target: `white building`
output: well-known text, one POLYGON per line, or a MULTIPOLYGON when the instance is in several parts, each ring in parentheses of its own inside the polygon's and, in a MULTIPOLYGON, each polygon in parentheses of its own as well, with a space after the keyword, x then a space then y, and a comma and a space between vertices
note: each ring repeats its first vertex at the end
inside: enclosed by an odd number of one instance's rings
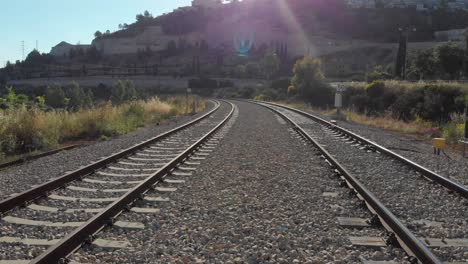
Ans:
POLYGON ((52 48, 50 54, 57 57, 65 57, 69 55, 71 49, 82 49, 85 51, 91 47, 91 45, 83 45, 79 44, 75 45, 63 41, 61 42, 52 48))

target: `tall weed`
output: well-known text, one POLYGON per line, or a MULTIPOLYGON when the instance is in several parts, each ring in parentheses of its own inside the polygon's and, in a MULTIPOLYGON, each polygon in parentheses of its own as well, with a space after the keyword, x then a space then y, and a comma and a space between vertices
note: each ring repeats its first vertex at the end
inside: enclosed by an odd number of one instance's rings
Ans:
POLYGON ((151 123, 158 123, 173 117, 189 113, 193 110, 192 105, 196 106, 196 111, 201 111, 205 106, 204 100, 196 98, 189 98, 188 105, 192 107, 187 108, 187 102, 185 97, 173 97, 162 103, 158 97, 147 100, 140 100, 126 103, 116 106, 109 102, 99 106, 74 112, 63 110, 44 111, 39 107, 21 107, 0 111, 0 160, 4 154, 10 155, 32 151, 49 149, 57 147, 62 141, 85 138, 93 139, 125 134, 151 123))

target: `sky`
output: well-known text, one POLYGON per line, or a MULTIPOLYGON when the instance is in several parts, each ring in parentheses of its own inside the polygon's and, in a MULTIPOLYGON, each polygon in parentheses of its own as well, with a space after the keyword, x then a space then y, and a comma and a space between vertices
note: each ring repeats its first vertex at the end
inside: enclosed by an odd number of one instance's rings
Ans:
POLYGON ((191 5, 191 0, 81 0, 77 1, 63 0, 0 0, 0 25, 0 67, 4 67, 7 61, 22 60, 22 41, 24 41, 25 51, 25 56, 35 48, 38 40, 38 50, 42 53, 49 53, 52 47, 62 41, 66 41, 73 44, 79 43, 84 44, 90 44, 96 31, 117 30, 120 23, 134 23, 136 14, 143 13, 146 9, 155 16, 172 11, 178 7, 191 5))

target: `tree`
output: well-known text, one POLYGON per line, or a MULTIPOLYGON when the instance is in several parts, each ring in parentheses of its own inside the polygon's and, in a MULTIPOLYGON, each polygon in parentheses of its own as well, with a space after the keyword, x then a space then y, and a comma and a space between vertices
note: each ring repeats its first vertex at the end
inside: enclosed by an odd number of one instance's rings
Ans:
POLYGON ((66 88, 66 92, 65 95, 68 99, 68 107, 73 110, 78 110, 83 107, 85 98, 85 94, 83 90, 78 83, 74 82, 73 82, 66 88))
POLYGON ((438 63, 437 59, 434 55, 434 49, 429 49, 427 50, 418 50, 413 56, 411 60, 410 73, 412 75, 416 75, 418 80, 435 77, 437 73, 438 69, 438 63))
POLYGON ((464 31, 465 41, 465 45, 464 62, 464 73, 467 78, 468 76, 468 28, 464 31))
POLYGON ((48 86, 46 90, 45 99, 46 104, 54 108, 65 108, 67 104, 67 99, 63 90, 60 86, 54 85, 50 86, 48 86))
POLYGON ((152 14, 147 10, 145 10, 143 14, 140 14, 136 15, 136 17, 137 23, 142 22, 149 20, 153 18, 152 14))
POLYGON ((0 108, 16 108, 27 105, 29 103, 29 99, 27 95, 23 94, 18 94, 17 95, 12 86, 6 86, 7 93, 4 99, 0 97, 0 108))
POLYGON ((113 91, 112 89, 112 94, 111 99, 114 103, 119 104, 123 103, 124 102, 137 99, 137 93, 135 88, 133 82, 126 80, 125 81, 119 80, 115 85, 113 91))
POLYGON ((35 49, 29 53, 25 60, 23 64, 25 65, 44 64, 48 64, 53 62, 54 60, 53 56, 52 56, 49 54, 42 54, 37 51, 35 49))
POLYGON ((102 37, 103 33, 102 32, 98 30, 98 31, 95 32, 94 35, 95 38, 99 38, 102 37))
POLYGON ((93 106, 94 98, 94 97, 93 93, 91 89, 88 89, 85 94, 83 101, 82 107, 89 108, 93 106))
POLYGON ((450 44, 444 44, 437 46, 435 50, 437 58, 440 64, 442 70, 449 75, 451 79, 457 79, 460 77, 459 74, 463 66, 463 62, 464 50, 455 44, 448 43, 450 44))
POLYGON ((153 18, 152 14, 148 12, 150 11, 146 10, 144 12, 144 17, 147 18, 153 18))
POLYGON ((276 74, 279 70, 280 64, 280 60, 276 53, 267 53, 262 60, 261 63, 262 72, 263 72, 267 79, 272 79, 276 74))
POLYGON ((293 77, 291 80, 291 85, 295 87, 300 95, 309 100, 313 105, 320 106, 325 105, 331 101, 332 91, 330 87, 322 82, 324 79, 324 75, 321 69, 321 64, 320 60, 313 57, 309 55, 307 55, 300 59, 296 62, 293 69, 293 77))

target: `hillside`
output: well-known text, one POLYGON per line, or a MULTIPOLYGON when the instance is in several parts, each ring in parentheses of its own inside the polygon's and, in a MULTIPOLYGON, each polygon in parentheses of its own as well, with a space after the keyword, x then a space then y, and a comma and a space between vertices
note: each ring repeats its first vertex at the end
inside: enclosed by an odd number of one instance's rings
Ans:
POLYGON ((427 41, 431 40, 435 31, 447 30, 454 28, 463 28, 468 26, 468 12, 461 10, 451 11, 442 9, 424 12, 419 12, 414 8, 395 8, 357 9, 348 7, 343 0, 255 0, 227 4, 215 9, 210 9, 191 7, 185 7, 155 18, 142 16, 135 23, 128 25, 122 30, 101 37, 104 38, 120 38, 135 37, 144 32, 148 27, 157 26, 162 28, 162 32, 167 35, 178 36, 197 32, 210 35, 216 40, 220 41, 219 32, 220 28, 228 34, 238 30, 244 30, 247 25, 248 30, 258 34, 263 30, 272 29, 279 34, 286 34, 299 30, 308 35, 326 35, 331 37, 361 39, 371 41, 396 41, 398 37, 398 28, 411 26, 418 29, 413 38, 419 41, 427 41), (258 24, 262 24, 263 27, 253 26, 258 24))
POLYGON ((378 64, 386 66, 392 64, 396 53, 398 39, 401 35, 398 28, 417 28, 409 35, 410 50, 434 46, 434 31, 468 27, 468 12, 462 10, 450 11, 445 9, 423 12, 417 12, 415 8, 378 8, 374 9, 352 8, 344 4, 343 0, 246 0, 222 5, 216 8, 184 7, 155 18, 148 12, 138 15, 135 23, 121 25, 119 32, 98 34, 89 50, 69 44, 62 47, 55 57, 34 55, 35 60, 28 60, 19 67, 9 67, 3 79, 33 78, 42 77, 67 77, 101 75, 121 76, 146 74, 155 75, 188 75, 199 74, 221 76, 241 77, 239 66, 244 66, 251 62, 259 63, 268 50, 281 55, 282 75, 289 75, 292 63, 307 52, 326 61, 325 74, 334 78, 342 78, 356 74, 361 76, 368 68, 378 64), (343 71, 343 61, 347 64, 343 71), (356 54, 364 55, 357 59, 356 54))

